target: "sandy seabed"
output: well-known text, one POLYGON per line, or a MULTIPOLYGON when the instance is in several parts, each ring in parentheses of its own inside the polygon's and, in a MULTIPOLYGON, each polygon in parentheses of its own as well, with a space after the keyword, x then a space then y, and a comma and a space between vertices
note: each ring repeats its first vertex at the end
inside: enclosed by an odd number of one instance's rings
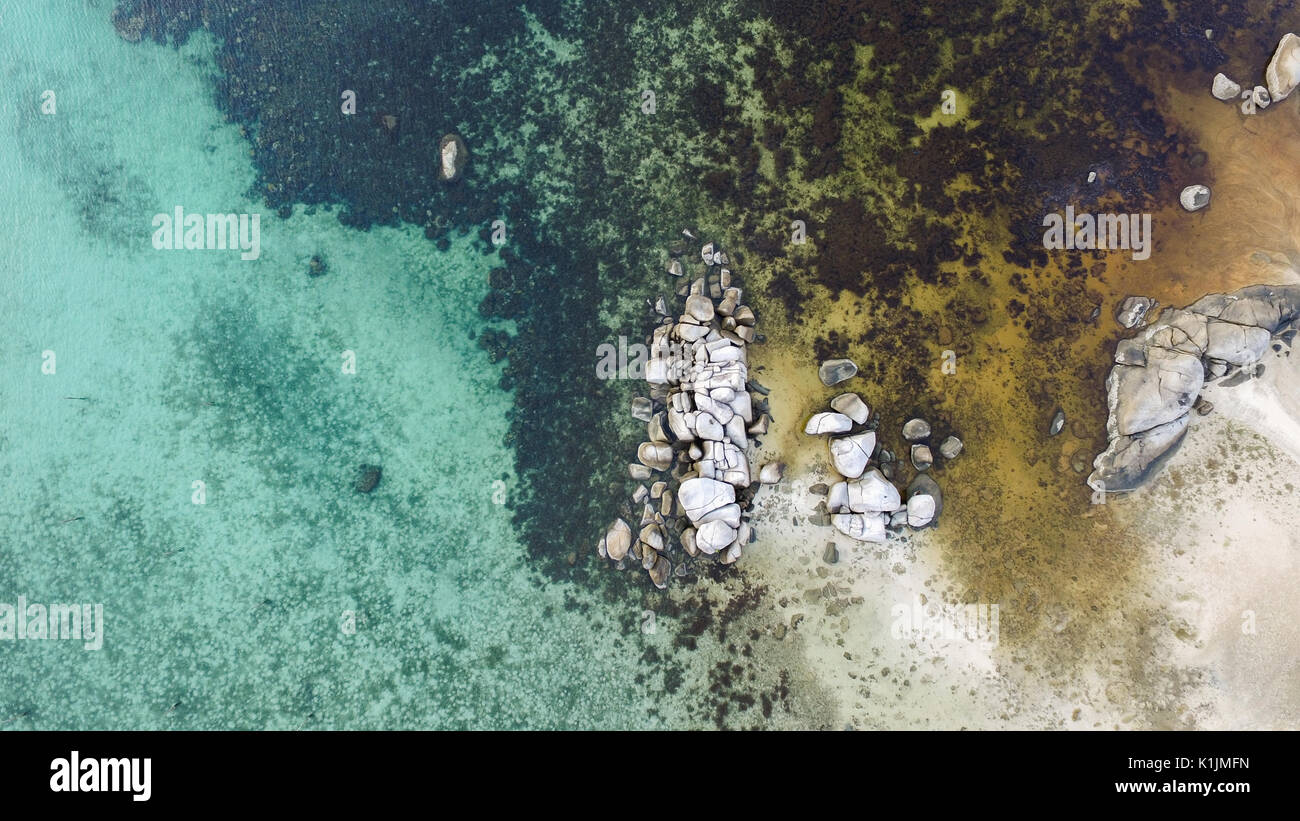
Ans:
MULTIPOLYGON (((783 642, 794 642, 806 661, 806 672, 834 703, 839 725, 856 728, 1152 728, 1251 729, 1300 727, 1300 603, 1292 593, 1299 578, 1300 506, 1296 505, 1296 469, 1300 459, 1300 367, 1285 349, 1267 354, 1262 377, 1234 387, 1207 386, 1212 413, 1195 417, 1182 447, 1151 485, 1081 514, 1091 520, 1071 535, 1069 551, 1127 553, 1127 563, 1076 561, 1060 587, 1028 592, 1029 604, 1003 609, 1001 642, 946 636, 935 629, 901 630, 898 614, 920 603, 950 622, 975 598, 954 557, 973 549, 970 527, 943 527, 863 545, 808 520, 820 497, 808 491, 815 483, 836 481, 823 440, 801 434, 811 398, 834 394, 780 345, 754 351, 760 378, 772 390, 774 425, 756 460, 788 462, 787 480, 758 494, 753 522, 761 537, 742 561, 743 570, 768 587, 768 619, 783 642), (827 542, 835 543, 841 560, 831 565, 822 559, 827 542)), ((1207 89, 1169 87, 1160 104, 1193 135, 1209 162, 1176 181, 1171 200, 1183 185, 1205 181, 1215 192, 1210 208, 1190 214, 1174 205, 1155 214, 1157 250, 1148 264, 1107 260, 1103 329, 1117 296, 1143 293, 1170 307, 1254 283, 1285 284, 1300 281, 1296 221, 1300 160, 1300 102, 1294 96, 1251 118, 1210 96, 1207 89)), ((1014 474, 1014 468, 969 439, 955 476, 938 476, 949 500, 945 518, 980 516, 949 486, 976 470, 1014 474), (988 459, 983 468, 960 463, 988 459)), ((870 387, 850 382, 840 387, 861 392, 876 412, 870 387)), ((1055 502, 1045 489, 1031 505, 1050 510, 1055 502)), ((1013 567, 1007 574, 1019 599, 1026 592, 1013 567)), ((882 429, 901 427, 904 418, 885 418, 882 429)), ((1004 522, 994 538, 1014 538, 1004 522)))

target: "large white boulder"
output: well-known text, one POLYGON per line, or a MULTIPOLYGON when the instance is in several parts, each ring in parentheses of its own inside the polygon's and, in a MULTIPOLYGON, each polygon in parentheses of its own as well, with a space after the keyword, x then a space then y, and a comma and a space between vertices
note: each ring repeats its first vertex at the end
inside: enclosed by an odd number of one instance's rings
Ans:
POLYGON ((741 508, 737 503, 732 503, 715 509, 705 514, 700 518, 699 523, 703 524, 714 521, 723 521, 733 528, 739 528, 741 519, 741 508))
POLYGON ((877 469, 873 469, 857 480, 847 483, 848 496, 847 500, 849 509, 856 513, 892 512, 901 506, 901 497, 896 487, 877 469))
POLYGON ((706 554, 711 555, 726 548, 734 542, 736 537, 736 529, 720 519, 700 525, 696 532, 695 541, 697 549, 706 554))
POLYGON ((811 417, 805 428, 805 433, 812 435, 843 433, 852 429, 852 420, 844 414, 836 412, 822 412, 811 417))
POLYGON ((692 522, 697 522, 706 514, 716 509, 735 502, 735 488, 730 484, 712 479, 697 477, 683 482, 678 490, 678 502, 692 522))
POLYGON ((847 478, 856 479, 861 475, 869 461, 876 444, 876 432, 868 431, 859 434, 829 438, 829 446, 832 462, 839 473, 847 478))
POLYGON ((1269 95, 1273 101, 1284 99, 1300 84, 1300 37, 1293 33, 1287 33, 1282 37, 1274 54, 1266 70, 1266 79, 1269 95))

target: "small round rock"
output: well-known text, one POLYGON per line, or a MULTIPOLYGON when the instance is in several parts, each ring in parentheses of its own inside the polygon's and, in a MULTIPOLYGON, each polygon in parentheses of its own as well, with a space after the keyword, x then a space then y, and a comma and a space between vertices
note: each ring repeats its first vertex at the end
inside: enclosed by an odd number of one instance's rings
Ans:
POLYGON ((1211 195, 1211 191, 1207 186, 1196 184, 1188 186, 1182 190, 1179 197, 1180 203, 1186 210, 1191 211, 1199 210, 1209 204, 1211 195))
POLYGON ((964 443, 957 436, 947 436, 939 446, 940 455, 946 460, 951 460, 957 457, 962 451, 964 447, 964 443))
POLYGON ((909 420, 904 424, 902 432, 904 438, 908 441, 914 441, 926 438, 931 434, 931 428, 929 424, 926 420, 918 418, 914 418, 909 420))

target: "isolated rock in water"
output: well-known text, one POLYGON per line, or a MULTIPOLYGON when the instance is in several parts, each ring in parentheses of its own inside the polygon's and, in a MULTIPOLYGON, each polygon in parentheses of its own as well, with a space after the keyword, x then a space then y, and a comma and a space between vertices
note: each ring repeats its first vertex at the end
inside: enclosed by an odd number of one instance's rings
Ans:
POLYGON ((815 435, 841 433, 851 430, 852 426, 852 420, 843 414, 835 412, 822 412, 811 417, 805 428, 805 434, 815 435))
POLYGON ((942 494, 938 485, 928 474, 921 473, 914 478, 907 490, 908 499, 907 503, 908 525, 914 528, 921 528, 937 522, 938 517, 942 511, 942 494))
POLYGON ((931 427, 928 422, 923 419, 915 418, 907 421, 904 425, 902 430, 903 438, 909 441, 914 441, 926 438, 931 434, 931 427))
POLYGON ((759 481, 763 484, 775 484, 779 483, 783 475, 785 465, 781 463, 767 463, 760 468, 759 475, 759 481))
POLYGON ((851 436, 833 437, 829 439, 829 448, 833 465, 840 474, 848 478, 859 478, 869 461, 876 444, 876 434, 873 430, 851 436))
POLYGON ((1213 80, 1212 89, 1213 96, 1220 100, 1226 101, 1236 99, 1241 92, 1241 85, 1233 81, 1222 73, 1217 73, 1213 80))
POLYGON ((835 359, 824 362, 819 368, 819 377, 825 385, 832 386, 848 380, 857 374, 858 369, 855 363, 848 359, 835 359))
POLYGON ((1115 312, 1115 319, 1118 324, 1127 329, 1133 328, 1143 323, 1150 310, 1156 305, 1155 301, 1147 297, 1131 296, 1122 301, 1115 312))
POLYGON ((735 502, 735 488, 727 483, 708 478, 696 477, 683 482, 678 490, 678 498, 680 505, 692 522, 698 522, 701 517, 713 510, 735 502))
POLYGON ((831 523, 844 534, 858 541, 866 542, 881 543, 886 541, 885 520, 881 514, 877 513, 866 514, 852 513, 839 513, 831 516, 831 523))
POLYGON ((1210 189, 1206 186, 1198 184, 1194 184, 1184 188, 1180 194, 1179 200, 1182 207, 1189 211, 1195 211, 1204 207, 1209 204, 1211 193, 1210 189))
POLYGON ((359 468, 358 477, 355 483, 355 488, 357 492, 364 493, 371 493, 379 483, 382 476, 382 467, 377 465, 362 464, 359 468))
POLYGON ((914 467, 919 471, 924 471, 929 469, 933 463, 933 456, 929 447, 922 444, 914 444, 911 448, 911 461, 914 467))
POLYGON ((454 133, 444 136, 440 142, 439 151, 440 160, 439 177, 443 180, 449 182, 459 179, 462 175, 469 159, 468 149, 460 136, 454 133))
POLYGON ((830 407, 835 411, 842 413, 850 418, 857 424, 865 424, 869 417, 869 408, 857 393, 844 393, 836 396, 830 400, 830 407))
POLYGON ((1278 101, 1287 97, 1300 82, 1300 37, 1292 33, 1287 33, 1282 37, 1266 71, 1267 88, 1272 100, 1278 101))
POLYGON ((939 446, 939 451, 942 457, 946 460, 951 460, 956 458, 962 451, 964 447, 964 443, 957 436, 947 436, 939 446))
POLYGON ((1257 109, 1265 109, 1272 101, 1271 96, 1268 91, 1264 86, 1256 86, 1253 91, 1252 95, 1252 99, 1257 109))
POLYGON ((1063 410, 1057 408, 1049 424, 1048 431, 1048 436, 1055 436, 1059 434, 1064 427, 1066 421, 1066 417, 1063 410))
POLYGON ((598 545, 598 553, 603 557, 616 561, 623 559, 626 555, 632 543, 632 535, 630 527, 622 518, 618 518, 610 527, 598 545))

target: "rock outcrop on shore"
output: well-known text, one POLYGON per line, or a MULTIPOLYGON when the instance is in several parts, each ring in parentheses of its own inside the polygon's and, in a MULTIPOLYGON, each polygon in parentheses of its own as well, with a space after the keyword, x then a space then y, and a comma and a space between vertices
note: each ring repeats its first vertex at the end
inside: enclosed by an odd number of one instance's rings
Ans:
POLYGON ((1154 323, 1116 346, 1115 363, 1106 381, 1109 413, 1107 424, 1109 446, 1096 457, 1088 483, 1097 492, 1124 492, 1134 490, 1151 478, 1177 449, 1186 432, 1194 406, 1206 381, 1225 379, 1225 384, 1253 367, 1279 336, 1289 345, 1300 318, 1300 285, 1279 286, 1255 285, 1227 294, 1211 294, 1184 309, 1165 309, 1154 323))
MULTIPOLYGON (((664 473, 651 489, 639 485, 632 501, 642 507, 639 537, 631 539, 632 526, 619 517, 598 544, 598 554, 624 565, 629 551, 658 587, 666 587, 670 575, 685 575, 686 563, 709 556, 726 565, 736 562, 753 535, 745 515, 753 495, 754 476, 747 453, 754 437, 767 431, 766 399, 752 395, 748 372, 747 344, 755 340, 754 310, 742 304, 743 290, 733 285, 728 256, 716 242, 703 245, 699 260, 691 262, 681 248, 674 249, 669 275, 685 275, 687 265, 704 264, 703 275, 678 290, 686 305, 679 316, 669 314, 665 300, 658 309, 664 315, 649 339, 650 355, 644 370, 650 396, 634 399, 633 414, 647 422, 647 440, 637 448, 638 462, 629 466, 629 476, 642 481, 664 473)), ((767 464, 759 477, 763 483, 778 483, 783 468, 767 464)))

